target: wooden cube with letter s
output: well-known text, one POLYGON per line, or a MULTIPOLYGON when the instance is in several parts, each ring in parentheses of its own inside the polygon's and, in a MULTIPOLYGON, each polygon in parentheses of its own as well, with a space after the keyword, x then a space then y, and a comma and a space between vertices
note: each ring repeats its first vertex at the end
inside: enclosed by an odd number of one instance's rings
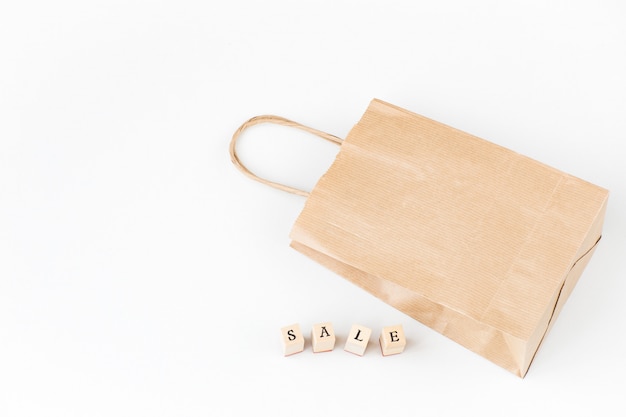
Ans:
POLYGON ((283 348, 283 352, 285 356, 290 356, 290 355, 302 352, 304 349, 305 340, 302 334, 299 324, 296 323, 291 325, 281 328, 281 340, 283 348))

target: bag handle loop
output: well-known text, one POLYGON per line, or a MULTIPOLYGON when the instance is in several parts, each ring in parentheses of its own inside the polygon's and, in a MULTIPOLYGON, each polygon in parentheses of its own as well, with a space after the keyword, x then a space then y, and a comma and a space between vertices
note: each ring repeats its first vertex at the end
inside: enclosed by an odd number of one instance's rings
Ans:
POLYGON ((342 140, 335 136, 303 125, 298 123, 278 116, 270 115, 262 115, 251 118, 244 123, 234 132, 229 149, 231 160, 235 166, 247 176, 254 180, 283 191, 302 196, 308 197, 309 193, 303 190, 261 178, 253 173, 245 167, 238 157, 236 150, 236 142, 243 131, 252 126, 263 123, 271 123, 296 128, 315 135, 336 144, 341 145, 342 140))

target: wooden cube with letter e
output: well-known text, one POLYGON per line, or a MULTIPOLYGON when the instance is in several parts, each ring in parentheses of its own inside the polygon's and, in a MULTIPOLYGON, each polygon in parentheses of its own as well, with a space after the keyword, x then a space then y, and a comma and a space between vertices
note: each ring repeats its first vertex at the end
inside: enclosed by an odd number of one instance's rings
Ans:
POLYGON ((406 340, 403 329, 402 325, 397 325, 393 326, 383 327, 379 340, 381 348, 382 354, 386 356, 402 353, 406 345, 406 340))

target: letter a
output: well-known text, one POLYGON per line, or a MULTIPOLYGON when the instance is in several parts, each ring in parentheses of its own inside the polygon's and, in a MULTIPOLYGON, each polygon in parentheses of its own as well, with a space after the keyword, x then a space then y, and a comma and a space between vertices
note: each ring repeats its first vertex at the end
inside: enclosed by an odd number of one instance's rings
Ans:
POLYGON ((327 330, 325 326, 324 326, 320 329, 322 330, 321 333, 320 337, 330 336, 330 335, 327 330))

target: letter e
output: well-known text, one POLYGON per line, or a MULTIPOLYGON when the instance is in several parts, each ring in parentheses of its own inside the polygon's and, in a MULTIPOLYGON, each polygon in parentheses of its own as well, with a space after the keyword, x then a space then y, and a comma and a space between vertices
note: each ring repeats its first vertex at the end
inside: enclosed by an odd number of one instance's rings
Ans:
POLYGON ((395 331, 390 332, 391 340, 391 342, 396 342, 400 340, 397 335, 397 331, 393 330, 395 331))

